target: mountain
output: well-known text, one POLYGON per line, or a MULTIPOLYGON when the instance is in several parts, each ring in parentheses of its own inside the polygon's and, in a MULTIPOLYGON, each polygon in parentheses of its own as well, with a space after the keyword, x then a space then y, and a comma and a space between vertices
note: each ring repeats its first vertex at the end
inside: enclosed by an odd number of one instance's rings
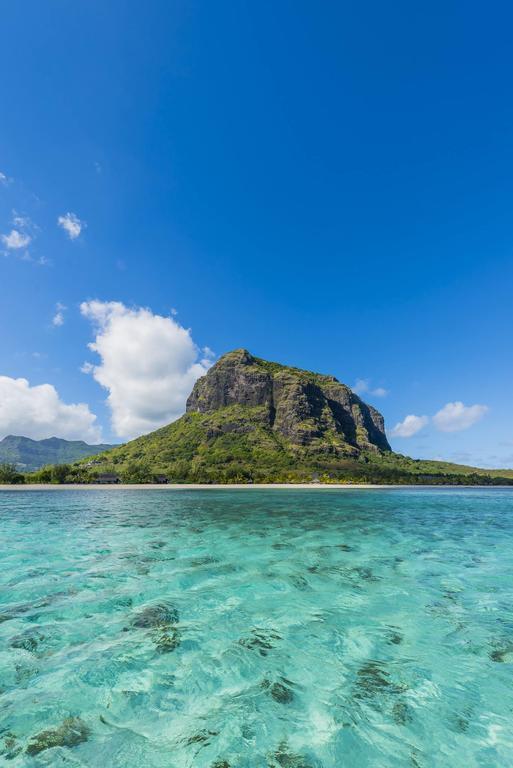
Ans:
MULTIPOLYGON (((266 430, 289 442, 291 446, 300 446, 335 454, 353 455, 362 450, 391 451, 385 434, 383 417, 378 411, 366 404, 345 385, 340 383, 336 378, 265 361, 252 356, 247 350, 241 349, 224 355, 196 384, 187 402, 186 413, 221 414, 231 407, 241 407, 266 430)), ((220 425, 217 435, 213 430, 211 437, 220 436, 228 431, 248 435, 247 425, 237 420, 220 425)))
MULTIPOLYGON (((75 479, 93 479, 96 472, 115 471, 127 482, 143 482, 160 473, 177 482, 224 482, 243 481, 266 482, 309 481, 317 476, 325 480, 411 483, 478 482, 499 482, 499 471, 494 472, 494 480, 483 470, 438 462, 413 460, 392 452, 386 437, 382 415, 334 377, 295 368, 254 357, 247 350, 239 349, 225 355, 196 383, 187 403, 186 414, 169 425, 96 457, 94 469, 77 465, 75 479)), ((503 477, 513 475, 504 470, 503 477)))
POLYGON ((23 471, 34 471, 45 465, 71 463, 81 458, 101 453, 113 447, 107 444, 89 445, 82 441, 70 441, 55 437, 39 440, 33 440, 26 437, 10 435, 0 441, 0 464, 5 463, 16 465, 17 469, 23 471))

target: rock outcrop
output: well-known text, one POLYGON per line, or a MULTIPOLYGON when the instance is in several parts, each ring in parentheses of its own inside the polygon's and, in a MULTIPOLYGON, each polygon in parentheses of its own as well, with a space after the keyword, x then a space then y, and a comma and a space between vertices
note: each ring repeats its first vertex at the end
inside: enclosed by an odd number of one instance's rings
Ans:
MULTIPOLYGON (((254 357, 244 348, 225 354, 196 384, 187 402, 187 412, 209 413, 233 406, 241 406, 252 409, 253 418, 257 414, 261 425, 281 435, 294 445, 307 446, 321 450, 391 451, 385 434, 383 417, 377 410, 363 402, 352 390, 332 376, 319 374, 270 362, 254 357)), ((247 431, 248 425, 239 419, 224 425, 226 431, 247 431)))

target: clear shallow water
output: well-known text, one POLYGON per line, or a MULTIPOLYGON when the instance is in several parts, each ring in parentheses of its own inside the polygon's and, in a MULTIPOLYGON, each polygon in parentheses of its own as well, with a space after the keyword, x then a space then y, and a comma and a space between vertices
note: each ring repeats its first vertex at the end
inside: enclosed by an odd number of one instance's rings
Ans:
POLYGON ((82 766, 132 768, 337 768, 513 766, 513 492, 504 490, 254 491, 85 491, 0 493, 0 764, 19 766, 82 766))

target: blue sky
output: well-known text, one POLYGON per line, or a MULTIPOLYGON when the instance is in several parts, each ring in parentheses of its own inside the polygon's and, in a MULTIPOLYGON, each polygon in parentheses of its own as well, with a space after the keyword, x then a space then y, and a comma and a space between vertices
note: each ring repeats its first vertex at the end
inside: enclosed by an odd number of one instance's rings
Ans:
POLYGON ((351 385, 363 379, 362 396, 383 411, 389 432, 409 415, 417 416, 397 432, 417 431, 411 437, 391 437, 393 448, 409 455, 513 467, 511 328, 513 261, 513 52, 510 39, 513 12, 508 4, 446 3, 227 3, 35 1, 5 4, 2 12, 0 163, 0 321, 1 433, 18 432, 39 436, 60 429, 61 435, 120 441, 180 413, 187 389, 215 356, 242 345, 259 356, 329 373, 351 385))

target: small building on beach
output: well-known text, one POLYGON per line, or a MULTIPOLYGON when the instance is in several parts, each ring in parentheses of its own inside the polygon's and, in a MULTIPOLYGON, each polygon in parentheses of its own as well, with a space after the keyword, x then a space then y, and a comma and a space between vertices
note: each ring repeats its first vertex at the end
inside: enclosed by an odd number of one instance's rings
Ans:
POLYGON ((102 473, 98 475, 96 482, 100 484, 116 484, 120 483, 120 479, 118 475, 114 473, 102 473))

